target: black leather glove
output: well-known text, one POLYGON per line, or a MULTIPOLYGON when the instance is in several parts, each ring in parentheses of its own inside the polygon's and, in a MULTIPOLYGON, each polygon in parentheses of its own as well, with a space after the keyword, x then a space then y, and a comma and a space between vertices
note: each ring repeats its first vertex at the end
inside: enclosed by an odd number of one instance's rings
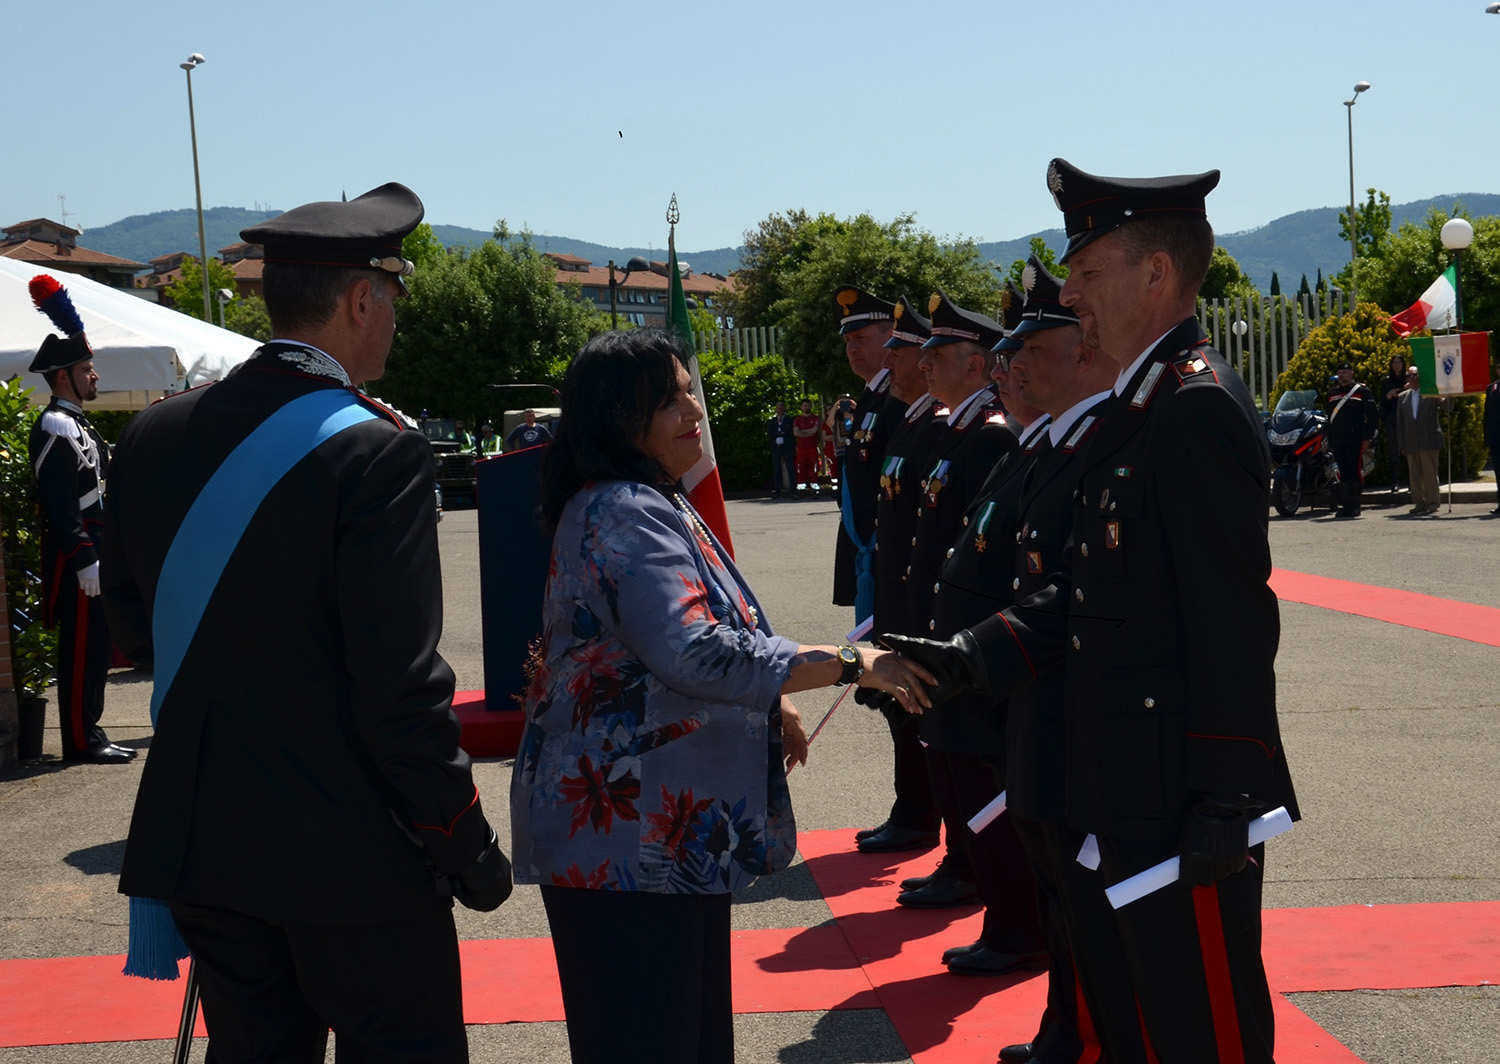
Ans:
POLYGON ((512 866, 500 848, 495 832, 491 828, 488 844, 471 866, 461 873, 450 877, 450 887, 454 898, 467 908, 475 911, 488 912, 498 908, 512 893, 512 866))
POLYGON ((1248 859, 1248 826, 1261 804, 1239 795, 1206 795, 1193 808, 1184 826, 1181 838, 1179 878, 1181 882, 1207 886, 1242 870, 1248 859))
POLYGON ((988 689, 987 673, 977 640, 967 628, 956 633, 951 640, 941 641, 891 634, 880 635, 879 642, 927 669, 938 681, 936 688, 927 691, 934 704, 974 688, 983 691, 988 689))
POLYGON ((904 712, 899 703, 893 696, 874 688, 856 687, 854 694, 855 701, 859 704, 888 715, 892 709, 904 712))

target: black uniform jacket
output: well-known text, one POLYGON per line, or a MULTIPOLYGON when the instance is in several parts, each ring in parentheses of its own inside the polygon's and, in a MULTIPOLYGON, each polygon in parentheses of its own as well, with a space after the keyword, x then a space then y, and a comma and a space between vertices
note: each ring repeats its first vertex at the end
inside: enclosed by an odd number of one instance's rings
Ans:
MULTIPOLYGON (((445 877, 472 863, 490 837, 450 705, 455 676, 436 651, 442 624, 441 580, 433 502, 433 457, 426 439, 375 403, 381 416, 335 434, 295 465, 266 495, 225 567, 163 704, 138 791, 120 883, 122 893, 226 908, 268 920, 351 925, 407 919, 450 903, 445 877)), ((101 569, 112 632, 132 658, 152 644, 151 610, 165 554, 191 503, 230 452, 277 408, 314 390, 341 387, 335 380, 295 370, 264 347, 229 379, 164 400, 136 416, 119 441, 101 569)))
MULTIPOLYGON (((1500 381, 1495 381, 1488 386, 1485 393, 1485 401, 1483 411, 1483 429, 1486 446, 1493 451, 1500 451, 1500 381)), ((1500 462, 1500 455, 1496 455, 1496 460, 1500 462)))
POLYGON ((97 548, 103 525, 104 495, 110 460, 109 448, 79 410, 54 398, 33 424, 29 436, 29 451, 43 523, 41 542, 44 601, 43 622, 50 627, 56 623, 58 594, 77 592, 76 573, 98 560, 97 548), (62 430, 53 434, 43 427, 44 421, 62 430))
MULTIPOLYGON (((908 586, 908 614, 915 635, 935 635, 934 602, 940 588, 939 569, 953 550, 963 528, 964 515, 997 464, 1018 446, 1017 438, 1005 422, 999 399, 991 392, 968 409, 958 411, 957 419, 940 437, 925 460, 916 505, 918 513, 908 586)), ((1003 751, 1003 713, 993 698, 976 693, 931 706, 922 716, 921 739, 940 750, 979 754, 997 754, 1003 751)))
MULTIPOLYGON (((906 406, 889 394, 889 373, 883 370, 873 386, 867 386, 856 404, 853 416, 854 431, 846 447, 841 471, 842 483, 847 483, 853 524, 862 542, 869 543, 873 540, 879 493, 879 479, 890 436, 904 416, 906 406)), ((835 559, 833 605, 854 606, 856 597, 856 548, 845 529, 845 516, 841 515, 835 559)))
POLYGON ((1329 430, 1330 436, 1353 437, 1366 440, 1372 439, 1380 422, 1380 410, 1373 392, 1367 386, 1353 381, 1347 388, 1341 384, 1332 385, 1328 397, 1328 409, 1331 416, 1329 430), (1350 393, 1348 399, 1340 404, 1346 392, 1350 393))
POLYGON ((947 411, 938 400, 930 399, 914 416, 908 411, 894 429, 882 465, 876 523, 874 631, 917 635, 907 614, 907 586, 913 540, 918 512, 919 484, 925 472, 924 461, 937 441, 946 430, 944 421, 947 411))
POLYGON ((1072 827, 1112 838, 1160 841, 1176 838, 1189 808, 1200 792, 1245 793, 1298 815, 1276 717, 1274 659, 1279 637, 1278 603, 1267 583, 1271 569, 1267 533, 1269 457, 1264 430, 1245 385, 1189 318, 1160 341, 1095 428, 1080 466, 1070 548, 1044 589, 1024 603, 976 626, 993 687, 1006 691, 1065 661, 1066 814, 1072 827))
MULTIPOLYGON (((1046 589, 1051 575, 1058 569, 1073 529, 1075 495, 1086 449, 1111 399, 1106 398, 1082 414, 1068 429, 1058 446, 1045 445, 1024 480, 1018 501, 1009 553, 1014 573, 1012 586, 1018 602, 1046 589)), ((1065 819, 1064 699, 1065 679, 1062 669, 1050 669, 1012 691, 1007 712, 1007 805, 1019 815, 1034 821, 1065 819)))

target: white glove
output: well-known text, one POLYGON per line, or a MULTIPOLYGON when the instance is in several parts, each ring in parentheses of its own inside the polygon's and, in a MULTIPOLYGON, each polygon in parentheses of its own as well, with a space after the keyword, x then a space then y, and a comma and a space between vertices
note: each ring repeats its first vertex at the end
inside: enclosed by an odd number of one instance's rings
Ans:
POLYGON ((87 597, 97 596, 100 592, 99 562, 96 561, 88 566, 75 572, 81 589, 87 597))

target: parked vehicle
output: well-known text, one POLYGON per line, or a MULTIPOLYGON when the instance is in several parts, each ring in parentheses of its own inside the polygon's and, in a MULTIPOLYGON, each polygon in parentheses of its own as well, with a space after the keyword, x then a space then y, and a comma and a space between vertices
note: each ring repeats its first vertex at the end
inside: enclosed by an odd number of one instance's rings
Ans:
POLYGON ((1272 461, 1271 501, 1280 516, 1292 516, 1305 499, 1311 507, 1319 495, 1330 490, 1339 480, 1339 472, 1328 442, 1328 416, 1317 408, 1318 392, 1309 389, 1283 392, 1274 410, 1265 420, 1272 461))
POLYGON ((417 423, 434 449, 436 481, 440 502, 452 506, 459 504, 474 505, 476 496, 475 454, 470 450, 465 450, 454 420, 443 418, 420 418, 417 423))

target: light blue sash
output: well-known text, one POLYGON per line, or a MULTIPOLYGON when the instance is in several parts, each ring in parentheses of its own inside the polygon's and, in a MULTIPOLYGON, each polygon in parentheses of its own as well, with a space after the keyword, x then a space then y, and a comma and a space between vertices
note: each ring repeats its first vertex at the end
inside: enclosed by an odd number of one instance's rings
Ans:
MULTIPOLYGON (((293 466, 324 442, 345 429, 379 416, 343 389, 318 391, 291 401, 272 414, 235 448, 195 499, 171 543, 158 578, 153 613, 154 683, 150 709, 153 727, 224 568, 265 497, 293 466)), ((188 954, 164 900, 131 896, 128 952, 124 974, 153 979, 176 979, 179 974, 177 961, 188 954)))

